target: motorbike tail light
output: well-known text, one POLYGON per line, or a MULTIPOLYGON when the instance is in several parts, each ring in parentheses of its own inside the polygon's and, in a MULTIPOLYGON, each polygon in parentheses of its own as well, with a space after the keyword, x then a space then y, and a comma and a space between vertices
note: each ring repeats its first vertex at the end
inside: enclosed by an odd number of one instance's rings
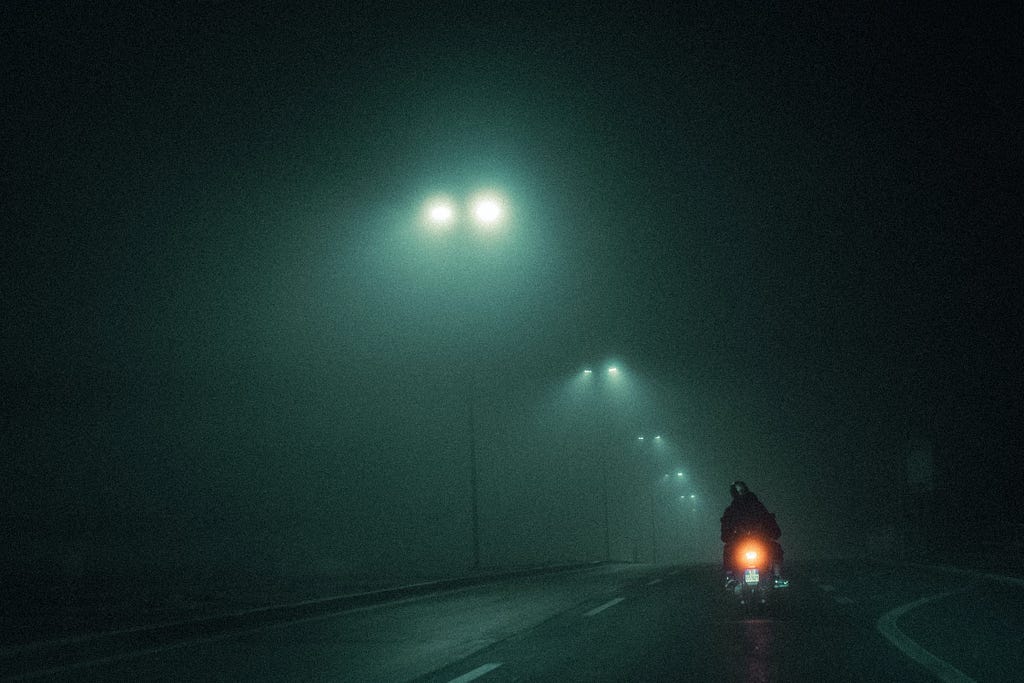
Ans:
POLYGON ((759 564, 765 556, 765 550, 759 543, 753 542, 747 542, 740 545, 737 549, 735 556, 735 561, 739 564, 743 564, 747 566, 755 566, 759 564))

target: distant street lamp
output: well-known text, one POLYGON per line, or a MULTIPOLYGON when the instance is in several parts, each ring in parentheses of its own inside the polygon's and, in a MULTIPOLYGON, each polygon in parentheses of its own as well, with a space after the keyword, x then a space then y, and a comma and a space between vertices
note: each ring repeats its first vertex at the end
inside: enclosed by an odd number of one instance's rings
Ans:
MULTIPOLYGON (((652 563, 656 565, 658 558, 658 531, 657 516, 656 493, 656 487, 648 487, 648 502, 650 523, 651 545, 651 553, 652 563)), ((648 451, 648 444, 661 444, 662 437, 659 435, 654 436, 653 439, 649 439, 644 435, 639 435, 637 440, 642 448, 641 453, 648 451)), ((650 461, 647 466, 650 467, 650 461)))
MULTIPOLYGON (((609 485, 610 455, 607 448, 603 449, 602 470, 603 529, 604 533, 605 559, 610 561, 612 555, 611 551, 609 485)), ((602 374, 609 380, 618 379, 621 375, 621 369, 615 365, 608 365, 602 374)), ((591 367, 585 367, 578 377, 583 380, 585 385, 589 386, 596 373, 591 367)))

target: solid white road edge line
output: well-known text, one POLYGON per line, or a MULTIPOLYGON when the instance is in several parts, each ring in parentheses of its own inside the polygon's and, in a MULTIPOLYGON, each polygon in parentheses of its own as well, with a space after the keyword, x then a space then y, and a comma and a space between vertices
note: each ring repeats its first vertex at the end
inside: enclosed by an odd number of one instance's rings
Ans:
POLYGON ((584 616, 591 617, 623 601, 624 599, 623 597, 619 597, 611 600, 587 612, 586 612, 584 616))
MULTIPOLYGON (((287 628, 295 625, 328 620, 347 613, 366 611, 376 609, 384 605, 370 605, 352 609, 315 615, 284 621, 273 622, 235 631, 228 631, 171 642, 146 648, 136 649, 96 658, 76 661, 26 672, 14 676, 11 680, 29 680, 35 678, 54 675, 153 655, 197 645, 207 644, 260 632, 287 628)), ((412 596, 389 604, 393 605, 422 600, 430 595, 412 596)))
POLYGON ((903 615, 927 603, 951 596, 955 591, 925 597, 894 609, 882 615, 876 623, 877 630, 896 647, 907 656, 926 668, 940 680, 946 683, 976 683, 975 679, 971 678, 947 662, 933 655, 911 639, 898 628, 897 621, 903 615))
POLYGON ((491 663, 485 664, 456 678, 451 680, 449 683, 467 683, 481 677, 482 676, 503 665, 499 662, 500 663, 491 663))

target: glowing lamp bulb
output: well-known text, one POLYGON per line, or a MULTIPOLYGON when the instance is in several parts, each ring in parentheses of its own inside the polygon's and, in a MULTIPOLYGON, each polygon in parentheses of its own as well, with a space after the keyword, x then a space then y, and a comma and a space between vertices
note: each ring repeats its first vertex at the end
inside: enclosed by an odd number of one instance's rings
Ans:
POLYGON ((443 204, 438 204, 431 207, 430 212, 429 212, 431 220, 436 223, 447 223, 453 218, 453 211, 450 205, 443 204))
POLYGON ((492 226, 498 223, 503 218, 504 208, 501 200, 494 196, 486 196, 478 196, 473 203, 472 210, 472 215, 480 225, 488 226, 492 226))

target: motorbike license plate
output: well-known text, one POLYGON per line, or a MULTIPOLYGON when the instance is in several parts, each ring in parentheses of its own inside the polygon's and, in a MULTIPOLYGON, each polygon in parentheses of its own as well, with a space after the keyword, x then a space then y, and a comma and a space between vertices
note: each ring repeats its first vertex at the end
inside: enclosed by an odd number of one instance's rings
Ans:
POLYGON ((744 582, 748 585, 755 585, 759 583, 759 570, 756 568, 750 568, 744 570, 744 582))

